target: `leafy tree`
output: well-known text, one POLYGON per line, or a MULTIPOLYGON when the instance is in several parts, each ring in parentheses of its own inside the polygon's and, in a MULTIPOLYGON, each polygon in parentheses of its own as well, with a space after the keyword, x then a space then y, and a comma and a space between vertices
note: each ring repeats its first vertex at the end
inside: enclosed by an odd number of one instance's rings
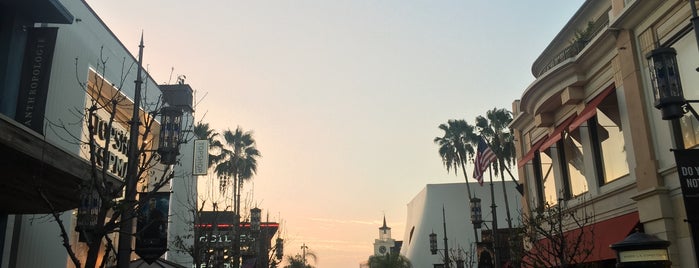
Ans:
MULTIPOLYGON (((239 126, 233 131, 229 130, 223 131, 223 136, 224 142, 222 143, 221 152, 218 156, 214 157, 215 167, 215 173, 221 177, 233 179, 233 192, 234 202, 233 206, 236 217, 234 225, 236 229, 240 221, 240 191, 244 182, 251 179, 256 174, 257 168, 257 160, 261 155, 256 146, 255 140, 251 131, 245 131, 239 126)), ((240 267, 240 248, 236 239, 234 241, 234 267, 240 267)), ((236 238, 238 236, 239 230, 234 230, 236 238)))
POLYGON ((369 257, 368 263, 371 268, 412 268, 412 265, 409 259, 402 255, 398 254, 389 254, 391 253, 383 255, 374 255, 369 257))

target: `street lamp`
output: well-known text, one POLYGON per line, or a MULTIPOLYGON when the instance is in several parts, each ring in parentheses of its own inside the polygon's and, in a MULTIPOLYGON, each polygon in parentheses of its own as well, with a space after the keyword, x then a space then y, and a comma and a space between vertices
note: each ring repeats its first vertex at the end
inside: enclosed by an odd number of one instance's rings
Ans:
MULTIPOLYGON (((443 248, 444 254, 444 267, 447 268, 451 267, 450 263, 448 243, 446 224, 445 212, 445 208, 443 206, 443 228, 445 237, 444 238, 444 250, 443 248)), ((432 255, 436 255, 439 250, 437 247, 437 236, 433 231, 429 236, 430 250, 432 255)))
POLYGON ((276 257, 278 260, 282 260, 283 258, 283 239, 281 238, 277 238, 276 241, 276 257))
MULTIPOLYGON (((649 65, 653 92, 655 100, 655 107, 661 110, 662 120, 673 120, 683 117, 687 110, 691 112, 695 119, 699 120, 699 115, 696 111, 690 104, 699 102, 699 100, 686 100, 684 97, 677 60, 677 53, 675 49, 670 47, 661 47, 651 51, 646 57, 649 65)), ((674 149, 676 163, 685 206, 686 215, 696 215, 697 206, 695 205, 697 201, 692 189, 686 185, 686 181, 695 178, 686 175, 678 171, 683 168, 679 163, 688 161, 687 156, 679 157, 688 153, 691 162, 696 159, 697 149, 685 149, 682 141, 680 138, 679 149, 674 149)), ((692 24, 698 49, 699 47, 699 17, 697 14, 696 5, 694 0, 689 0, 692 17, 689 19, 692 24)), ((695 219, 688 219, 685 221, 689 224, 692 240, 696 246, 699 241, 699 222, 695 219)), ((694 247, 695 259, 699 254, 699 247, 694 247)), ((628 267, 622 265, 617 267, 628 267)), ((695 70, 699 71, 699 67, 695 70)))
MULTIPOLYGON (((133 220, 136 216, 134 209, 136 202, 137 186, 139 178, 138 166, 140 153, 139 149, 140 107, 141 98, 143 61, 143 34, 139 43, 138 64, 135 83, 133 107, 130 123, 127 172, 124 181, 124 208, 121 213, 117 257, 117 268, 126 268, 130 266, 131 249, 133 237, 133 220)), ((181 80, 178 85, 168 85, 166 89, 161 88, 165 106, 159 110, 162 119, 160 138, 158 152, 161 158, 161 163, 168 165, 176 164, 176 157, 179 153, 179 145, 182 141, 182 111, 192 112, 192 89, 181 80)))
POLYGON ((647 56, 655 101, 655 107, 661 111, 663 120, 672 120, 682 117, 685 113, 685 107, 691 109, 684 97, 682 89, 676 56, 676 49, 669 47, 663 47, 652 50, 647 56))

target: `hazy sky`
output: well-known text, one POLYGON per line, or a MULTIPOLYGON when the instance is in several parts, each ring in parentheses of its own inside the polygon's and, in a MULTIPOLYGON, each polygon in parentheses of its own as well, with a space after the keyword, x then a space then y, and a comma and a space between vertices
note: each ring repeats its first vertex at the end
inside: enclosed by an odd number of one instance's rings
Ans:
POLYGON ((451 118, 469 121, 495 107, 508 109, 532 81, 531 64, 580 6, 583 0, 482 1, 344 0, 303 0, 269 1, 204 0, 200 1, 162 0, 87 0, 94 10, 133 53, 137 52, 141 30, 145 33, 144 63, 158 83, 174 83, 177 75, 185 75, 200 101, 194 117, 210 123, 217 130, 241 128, 253 131, 262 155, 254 181, 254 202, 275 221, 281 221, 286 242, 285 253, 290 256, 300 252, 303 242, 318 255, 317 268, 355 268, 373 252, 373 245, 384 215, 395 239, 403 240, 406 205, 427 183, 463 182, 463 176, 446 173, 432 139, 443 134, 437 127, 451 118))

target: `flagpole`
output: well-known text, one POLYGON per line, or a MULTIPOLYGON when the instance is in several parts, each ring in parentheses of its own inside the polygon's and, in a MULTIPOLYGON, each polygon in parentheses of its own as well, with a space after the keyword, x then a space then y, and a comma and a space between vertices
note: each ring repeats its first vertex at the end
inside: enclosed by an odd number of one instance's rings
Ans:
POLYGON ((490 183, 491 203, 492 223, 493 227, 491 236, 492 240, 494 256, 494 263, 496 268, 501 268, 498 248, 498 240, 497 234, 498 226, 497 222, 496 205, 494 195, 494 186, 492 178, 492 169, 489 164, 488 171, 489 169, 490 183))

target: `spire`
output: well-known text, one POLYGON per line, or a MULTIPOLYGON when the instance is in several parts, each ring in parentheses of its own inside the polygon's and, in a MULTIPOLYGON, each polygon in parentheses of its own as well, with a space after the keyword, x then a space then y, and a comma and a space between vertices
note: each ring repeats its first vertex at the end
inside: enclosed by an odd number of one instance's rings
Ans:
POLYGON ((383 221, 383 226, 378 229, 383 230, 390 230, 391 228, 387 226, 386 221, 385 215, 384 214, 383 221))

